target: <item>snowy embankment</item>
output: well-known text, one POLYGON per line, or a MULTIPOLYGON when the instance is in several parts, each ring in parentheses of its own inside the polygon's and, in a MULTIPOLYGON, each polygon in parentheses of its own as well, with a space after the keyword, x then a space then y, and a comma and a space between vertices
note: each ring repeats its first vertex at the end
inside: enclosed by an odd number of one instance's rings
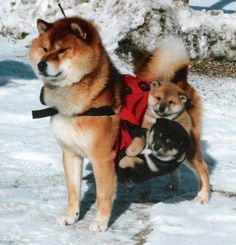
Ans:
POLYGON ((167 181, 166 177, 152 180, 130 188, 119 185, 117 197, 115 201, 109 230, 102 234, 94 234, 88 231, 88 227, 95 214, 95 185, 89 164, 85 166, 83 185, 83 199, 81 207, 81 220, 73 226, 67 227, 59 227, 56 223, 57 217, 61 215, 66 203, 66 191, 63 168, 60 162, 61 152, 52 134, 49 124, 49 119, 31 120, 31 110, 42 108, 39 102, 38 97, 41 84, 38 80, 32 79, 32 75, 21 62, 8 63, 8 58, 22 53, 21 43, 16 45, 6 43, 2 40, 4 50, 1 49, 1 67, 7 62, 9 74, 2 73, 6 70, 0 70, 0 78, 9 82, 0 88, 0 170, 0 194, 1 198, 0 207, 0 244, 91 244, 135 244, 162 245, 168 245, 176 243, 187 244, 202 244, 206 245, 219 244, 234 245, 236 240, 236 188, 235 181, 236 167, 235 163, 236 135, 236 129, 234 125, 236 120, 236 95, 235 89, 236 79, 210 78, 202 76, 190 75, 189 81, 199 90, 203 104, 203 128, 202 147, 205 158, 209 165, 212 188, 212 197, 209 203, 204 206, 195 204, 190 201, 196 193, 196 182, 194 176, 182 166, 182 183, 179 191, 176 195, 165 192, 163 188, 167 181), (23 74, 14 73, 13 70, 25 70, 23 74))
MULTIPOLYGON (((94 20, 99 29, 104 42, 111 53, 116 52, 119 57, 124 59, 126 62, 130 62, 129 51, 135 47, 143 47, 144 49, 153 50, 157 45, 158 41, 168 34, 177 34, 182 36, 189 50, 191 58, 219 57, 223 57, 229 60, 235 61, 236 57, 235 53, 236 45, 236 14, 226 14, 219 10, 215 11, 211 10, 207 11, 196 11, 175 1, 169 0, 155 0, 145 1, 141 0, 131 1, 123 0, 119 1, 111 0, 93 0, 89 1, 77 0, 72 0, 68 1, 60 0, 68 17, 76 15, 94 20)), ((32 39, 35 33, 35 27, 36 19, 42 18, 48 21, 52 21, 63 16, 57 5, 55 0, 47 0, 43 1, 37 0, 29 1, 25 0, 1 1, 0 18, 0 34, 7 36, 12 36, 19 39, 24 38, 32 39)))

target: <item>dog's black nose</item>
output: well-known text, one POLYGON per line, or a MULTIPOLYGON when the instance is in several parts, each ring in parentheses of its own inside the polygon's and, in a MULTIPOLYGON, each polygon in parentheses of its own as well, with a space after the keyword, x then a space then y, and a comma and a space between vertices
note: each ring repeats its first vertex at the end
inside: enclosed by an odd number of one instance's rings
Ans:
POLYGON ((42 61, 38 63, 38 70, 41 72, 45 72, 47 67, 47 63, 44 61, 42 61))
POLYGON ((159 107, 159 111, 162 112, 164 112, 166 108, 166 105, 165 104, 161 104, 159 107))

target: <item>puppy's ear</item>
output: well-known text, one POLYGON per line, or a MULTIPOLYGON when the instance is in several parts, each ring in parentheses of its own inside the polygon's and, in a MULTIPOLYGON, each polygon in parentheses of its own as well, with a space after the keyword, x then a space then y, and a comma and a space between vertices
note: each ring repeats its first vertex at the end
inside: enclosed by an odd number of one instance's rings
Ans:
POLYGON ((179 94, 179 97, 184 104, 186 104, 189 100, 189 99, 186 94, 179 94))
POLYGON ((37 22, 37 28, 39 33, 41 34, 45 32, 52 27, 52 24, 45 21, 41 19, 38 19, 37 22))
POLYGON ((78 25, 80 24, 75 23, 71 23, 71 28, 75 36, 76 36, 81 39, 86 40, 87 36, 87 33, 78 25))
POLYGON ((159 87, 161 84, 158 80, 155 80, 151 82, 151 88, 159 87))
POLYGON ((177 71, 171 80, 171 82, 172 82, 178 85, 181 89, 185 90, 186 89, 188 74, 188 65, 186 65, 184 66, 177 71))

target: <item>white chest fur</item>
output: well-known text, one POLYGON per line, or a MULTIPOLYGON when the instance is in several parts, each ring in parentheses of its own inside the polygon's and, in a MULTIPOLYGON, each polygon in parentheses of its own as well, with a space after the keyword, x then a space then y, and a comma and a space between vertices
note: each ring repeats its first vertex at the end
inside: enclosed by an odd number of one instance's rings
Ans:
POLYGON ((92 140, 92 136, 91 132, 85 131, 79 128, 78 123, 78 122, 75 118, 65 117, 58 114, 58 115, 53 116, 51 119, 51 124, 53 131, 54 134, 57 140, 64 145, 71 149, 78 154, 85 156, 87 156, 90 147, 89 147, 92 140))

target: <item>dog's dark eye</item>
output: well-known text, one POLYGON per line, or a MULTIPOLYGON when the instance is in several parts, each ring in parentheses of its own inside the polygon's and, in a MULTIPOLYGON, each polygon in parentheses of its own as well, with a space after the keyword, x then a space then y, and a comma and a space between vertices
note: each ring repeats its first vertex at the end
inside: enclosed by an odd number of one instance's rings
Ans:
POLYGON ((68 48, 61 48, 63 49, 59 49, 58 52, 60 54, 64 53, 67 49, 68 48))
POLYGON ((162 99, 160 98, 162 97, 158 96, 155 98, 159 101, 162 99))
POLYGON ((169 103, 170 104, 174 105, 176 103, 174 101, 170 100, 169 103))
POLYGON ((48 52, 48 49, 46 47, 42 47, 42 48, 44 52, 48 52))

